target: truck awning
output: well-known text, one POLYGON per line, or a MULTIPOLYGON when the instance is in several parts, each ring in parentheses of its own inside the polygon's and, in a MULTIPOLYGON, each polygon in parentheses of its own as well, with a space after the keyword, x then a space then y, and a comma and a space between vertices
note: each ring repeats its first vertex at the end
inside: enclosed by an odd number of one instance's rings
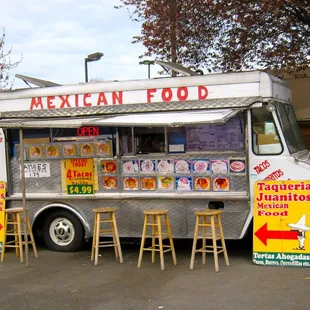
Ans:
POLYGON ((188 112, 190 111, 175 112, 153 113, 146 113, 127 115, 123 115, 106 118, 90 120, 83 124, 85 125, 102 126, 125 126, 123 127, 132 126, 136 127, 141 126, 167 126, 176 127, 185 125, 189 125, 209 123, 216 123, 220 124, 225 123, 229 119, 238 113, 239 109, 235 110, 231 109, 214 109, 216 110, 188 112))
POLYGON ((207 111, 193 111, 150 113, 140 113, 125 115, 112 116, 104 118, 79 118, 45 119, 22 119, 0 120, 0 128, 77 128, 83 126, 109 126, 128 127, 132 126, 136 127, 141 126, 167 126, 176 127, 186 125, 190 125, 210 123, 222 124, 238 113, 241 109, 211 109, 207 111))
POLYGON ((0 121, 0 128, 77 128, 83 126, 83 122, 90 121, 90 119, 78 119, 80 118, 73 119, 68 118, 66 119, 43 119, 45 120, 39 119, 35 119, 31 120, 27 119, 20 119, 4 120, 0 121))

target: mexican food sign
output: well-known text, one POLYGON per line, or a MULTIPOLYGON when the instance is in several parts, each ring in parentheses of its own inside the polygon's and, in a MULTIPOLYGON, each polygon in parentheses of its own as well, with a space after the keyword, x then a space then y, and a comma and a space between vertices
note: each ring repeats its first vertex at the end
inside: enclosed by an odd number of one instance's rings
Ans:
POLYGON ((255 185, 254 210, 253 263, 268 266, 285 266, 310 267, 310 181, 288 181, 257 181, 255 185))

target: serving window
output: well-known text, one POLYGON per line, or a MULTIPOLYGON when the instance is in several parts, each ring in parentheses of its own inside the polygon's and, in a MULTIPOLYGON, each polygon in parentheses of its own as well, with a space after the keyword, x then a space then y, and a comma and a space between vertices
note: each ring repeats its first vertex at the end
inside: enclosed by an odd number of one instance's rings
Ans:
POLYGON ((119 127, 120 147, 120 155, 152 154, 155 153, 172 154, 197 152, 222 151, 228 150, 233 151, 241 151, 245 149, 245 122, 242 114, 235 117, 229 120, 224 124, 201 124, 194 126, 164 127, 119 127))

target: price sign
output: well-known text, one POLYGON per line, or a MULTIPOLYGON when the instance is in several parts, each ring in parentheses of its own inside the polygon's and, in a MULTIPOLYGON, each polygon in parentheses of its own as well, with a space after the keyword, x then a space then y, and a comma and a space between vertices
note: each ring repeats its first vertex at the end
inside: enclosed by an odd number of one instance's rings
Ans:
POLYGON ((65 173, 66 177, 66 186, 68 195, 77 195, 94 194, 94 170, 93 159, 81 158, 76 158, 78 159, 72 158, 74 159, 69 159, 65 161, 65 165, 66 169, 65 173))
POLYGON ((68 195, 74 195, 94 194, 93 185, 68 185, 67 187, 67 191, 68 195))

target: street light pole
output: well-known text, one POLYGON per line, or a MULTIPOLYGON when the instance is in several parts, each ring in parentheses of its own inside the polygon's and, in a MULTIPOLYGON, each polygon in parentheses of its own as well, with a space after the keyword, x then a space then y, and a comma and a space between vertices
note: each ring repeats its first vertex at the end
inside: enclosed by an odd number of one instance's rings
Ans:
POLYGON ((100 52, 95 52, 97 53, 90 54, 86 57, 84 61, 85 73, 85 82, 88 82, 88 62, 91 62, 100 60, 101 58, 104 54, 100 52))
POLYGON ((153 65, 154 65, 154 61, 150 60, 145 60, 138 63, 141 65, 148 65, 148 79, 150 79, 150 66, 153 65))

